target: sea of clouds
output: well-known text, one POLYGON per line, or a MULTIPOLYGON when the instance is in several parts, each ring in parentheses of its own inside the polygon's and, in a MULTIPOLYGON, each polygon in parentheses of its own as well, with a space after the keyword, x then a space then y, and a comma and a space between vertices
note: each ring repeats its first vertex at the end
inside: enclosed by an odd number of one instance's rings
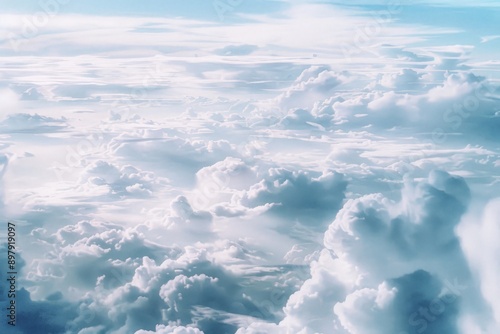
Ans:
MULTIPOLYGON (((1 14, 0 26, 6 37, 0 44, 0 165, 0 216, 17 224, 19 287, 16 328, 7 327, 2 310, 1 333, 136 334, 438 334, 496 334, 500 332, 500 263, 497 258, 500 250, 500 84, 497 36, 467 34, 456 27, 408 19, 412 10, 453 11, 447 1, 410 5, 380 2, 373 9, 361 1, 345 7, 339 2, 274 1, 269 13, 251 9, 247 1, 214 1, 209 17, 74 13, 71 1, 40 2, 30 14, 11 11, 1 14), (447 42, 462 34, 463 43, 447 42)), ((499 12, 494 3, 483 1, 484 10, 499 12)), ((6 305, 2 286, 0 304, 6 305)))

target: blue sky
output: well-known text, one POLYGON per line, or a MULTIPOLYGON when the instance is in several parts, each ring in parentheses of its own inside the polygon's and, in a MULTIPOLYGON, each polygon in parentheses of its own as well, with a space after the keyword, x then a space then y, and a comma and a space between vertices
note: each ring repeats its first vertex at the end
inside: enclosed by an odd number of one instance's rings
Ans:
MULTIPOLYGON (((114 0, 103 2, 101 1, 92 0, 88 1, 60 1, 62 12, 71 13, 111 16, 132 16, 175 17, 179 16, 213 21, 214 20, 219 20, 216 9, 218 3, 215 1, 191 0, 182 2, 171 0, 164 1, 158 0, 151 0, 140 2, 129 0, 120 1, 114 0)), ((257 0, 255 1, 233 1, 235 6, 227 2, 221 1, 222 4, 227 3, 231 7, 236 7, 241 11, 247 13, 273 13, 289 6, 285 1, 263 0, 257 0)), ((25 13, 33 13, 39 10, 43 5, 44 1, 25 1, 21 4, 15 4, 9 1, 2 0, 0 3, 3 9, 10 12, 25 13)))
MULTIPOLYGON (((0 217, 16 224, 18 239, 17 326, 8 326, 3 310, 0 333, 195 334, 360 334, 387 333, 498 334, 500 319, 498 254, 500 242, 500 153, 498 145, 500 130, 500 32, 497 28, 500 8, 496 1, 412 1, 395 8, 384 1, 100 1, 22 1, 0 1, 0 217)), ((0 289, 1 310, 10 302, 4 290, 0 289)), ((5 228, 0 228, 0 248, 5 248, 5 228)))

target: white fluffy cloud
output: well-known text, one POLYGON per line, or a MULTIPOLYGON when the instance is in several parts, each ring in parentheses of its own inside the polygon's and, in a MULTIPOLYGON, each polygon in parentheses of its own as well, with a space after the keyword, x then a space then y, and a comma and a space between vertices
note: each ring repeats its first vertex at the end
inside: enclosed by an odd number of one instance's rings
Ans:
MULTIPOLYGON (((347 202, 325 234, 325 246, 335 252, 337 256, 362 268, 379 279, 388 275, 396 277, 411 270, 421 269, 439 271, 445 258, 451 257, 458 262, 457 256, 461 253, 459 243, 454 231, 467 207, 470 199, 470 191, 463 179, 449 176, 446 172, 434 171, 429 177, 428 183, 424 183, 414 186, 409 185, 404 189, 401 203, 392 203, 381 195, 370 195, 347 202), (441 254, 438 256, 430 254, 441 254)), ((457 271, 455 275, 464 273, 457 271)))
MULTIPOLYGON (((251 315, 267 320, 275 320, 273 314, 261 312, 252 300, 253 289, 247 290, 242 284, 246 278, 229 270, 224 266, 247 263, 257 259, 244 245, 228 242, 219 242, 211 246, 207 244, 182 248, 166 248, 144 241, 144 236, 131 229, 126 230, 116 225, 96 222, 81 222, 74 226, 67 226, 51 236, 38 236, 54 244, 54 251, 49 254, 48 259, 30 265, 28 277, 32 282, 37 282, 38 288, 35 292, 38 296, 48 295, 55 312, 65 307, 72 312, 77 312, 81 315, 65 325, 75 332, 83 331, 102 330, 119 333, 151 330, 157 324, 157 331, 171 333, 218 333, 222 331, 236 331, 239 317, 251 315), (55 280, 59 282, 55 291, 47 287, 55 280), (75 291, 73 296, 61 295, 61 291, 75 291), (51 295, 57 295, 58 303, 52 302, 51 295), (148 317, 141 313, 146 309, 150 310, 148 317), (83 299, 78 291, 87 291, 83 299), (177 326, 166 325, 177 322, 177 326), (65 301, 69 297, 73 302, 65 301)), ((36 311, 35 305, 41 304, 26 296, 26 304, 31 305, 26 312, 27 316, 36 311)), ((54 330, 61 328, 59 323, 54 323, 54 330)))
POLYGON ((342 203, 347 185, 343 175, 330 171, 325 171, 321 174, 304 171, 293 171, 281 168, 272 168, 268 172, 264 179, 249 188, 239 200, 244 206, 253 208, 265 205, 272 205, 269 212, 274 213, 288 219, 297 219, 305 223, 313 226, 322 224, 324 219, 336 212, 342 203))
POLYGON ((170 178, 175 184, 187 178, 186 182, 192 182, 192 175, 196 173, 200 168, 205 167, 231 156, 238 156, 234 146, 226 140, 193 140, 170 136, 166 133, 159 133, 152 131, 138 131, 138 132, 119 135, 112 140, 109 145, 110 151, 114 154, 129 159, 138 160, 151 166, 168 166, 167 171, 170 178))
MULTIPOLYGON (((324 249, 317 260, 311 263, 311 277, 289 298, 285 307, 285 318, 272 332, 287 331, 309 333, 376 333, 387 331, 394 333, 410 333, 426 330, 454 333, 458 328, 462 300, 474 301, 474 284, 467 265, 463 258, 455 229, 467 207, 470 199, 469 188, 463 179, 440 171, 434 171, 427 181, 405 186, 400 202, 393 202, 379 194, 371 195, 348 201, 341 210, 325 234, 324 249), (466 286, 457 283, 457 276, 466 286), (435 209, 439 206, 443 211, 435 209)), ((253 333, 251 326, 246 329, 240 329, 242 333, 253 333)))
POLYGON ((283 93, 277 97, 277 103, 286 110, 293 108, 307 108, 313 106, 316 101, 329 97, 333 93, 333 89, 347 80, 347 76, 344 74, 339 74, 332 71, 325 67, 313 66, 308 69, 304 70, 289 88, 283 93))
POLYGON ((367 86, 368 91, 361 94, 340 94, 334 91, 333 87, 353 80, 346 74, 333 75, 327 68, 313 66, 303 72, 285 93, 281 94, 277 101, 278 105, 285 108, 288 113, 278 123, 286 129, 301 130, 318 128, 324 130, 337 128, 339 124, 344 128, 355 129, 361 127, 373 127, 377 129, 387 129, 391 128, 402 129, 413 128, 426 129, 431 132, 431 139, 440 143, 457 130, 467 136, 479 136, 490 141, 500 123, 497 113, 499 107, 498 102, 491 98, 497 94, 495 87, 484 78, 465 71, 456 71, 458 65, 449 64, 445 76, 439 79, 423 77, 425 72, 405 68, 395 73, 384 74, 367 86), (335 84, 331 84, 322 79, 327 76, 332 76, 335 84), (482 136, 478 129, 480 128, 487 129, 482 136))
POLYGON ((440 282, 427 272, 423 271, 416 271, 393 280, 382 283, 375 289, 364 288, 356 291, 347 296, 345 300, 335 305, 334 310, 344 328, 353 334, 374 334, 383 331, 394 333, 422 333, 427 331, 432 332, 453 333, 457 332, 457 317, 460 299, 450 291, 443 288, 440 282))
POLYGON ((122 199, 128 197, 150 197, 155 189, 163 184, 166 184, 168 180, 157 179, 154 173, 142 171, 130 165, 120 167, 101 160, 100 160, 88 165, 80 177, 79 182, 79 189, 85 192, 95 193, 106 198, 111 198, 122 199))

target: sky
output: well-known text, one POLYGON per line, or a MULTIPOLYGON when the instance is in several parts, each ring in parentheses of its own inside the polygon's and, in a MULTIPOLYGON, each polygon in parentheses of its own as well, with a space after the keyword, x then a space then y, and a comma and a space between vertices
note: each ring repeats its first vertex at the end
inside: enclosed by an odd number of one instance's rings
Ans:
POLYGON ((500 30, 500 7, 498 1, 386 1, 288 0, 94 1, 48 0, 15 2, 0 0, 0 249, 0 277, 1 333, 25 334, 387 334, 496 334, 500 332, 499 278, 500 212, 500 30), (16 285, 14 298, 8 292, 8 221, 15 226, 16 285), (8 323, 11 301, 16 305, 15 327, 8 323))

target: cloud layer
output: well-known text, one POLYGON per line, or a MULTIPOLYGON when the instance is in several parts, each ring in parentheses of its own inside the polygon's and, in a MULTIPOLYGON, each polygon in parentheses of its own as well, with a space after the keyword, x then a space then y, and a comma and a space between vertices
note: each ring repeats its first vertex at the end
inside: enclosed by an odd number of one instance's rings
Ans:
MULTIPOLYGON (((254 334, 499 333, 500 307, 498 301, 499 181, 500 88, 498 82, 498 39, 485 26, 495 26, 499 7, 485 0, 464 14, 463 2, 418 3, 394 5, 357 1, 350 5, 336 1, 313 4, 300 1, 217 1, 213 3, 141 5, 108 3, 96 14, 94 5, 53 1, 6 6, 0 17, 2 62, 0 97, 4 109, 0 116, 0 212, 3 220, 17 223, 18 325, 7 333, 124 334, 254 334)), ((1 289, 0 305, 6 309, 6 290, 1 289)), ((5 238, 0 240, 0 248, 6 250, 5 238)))

